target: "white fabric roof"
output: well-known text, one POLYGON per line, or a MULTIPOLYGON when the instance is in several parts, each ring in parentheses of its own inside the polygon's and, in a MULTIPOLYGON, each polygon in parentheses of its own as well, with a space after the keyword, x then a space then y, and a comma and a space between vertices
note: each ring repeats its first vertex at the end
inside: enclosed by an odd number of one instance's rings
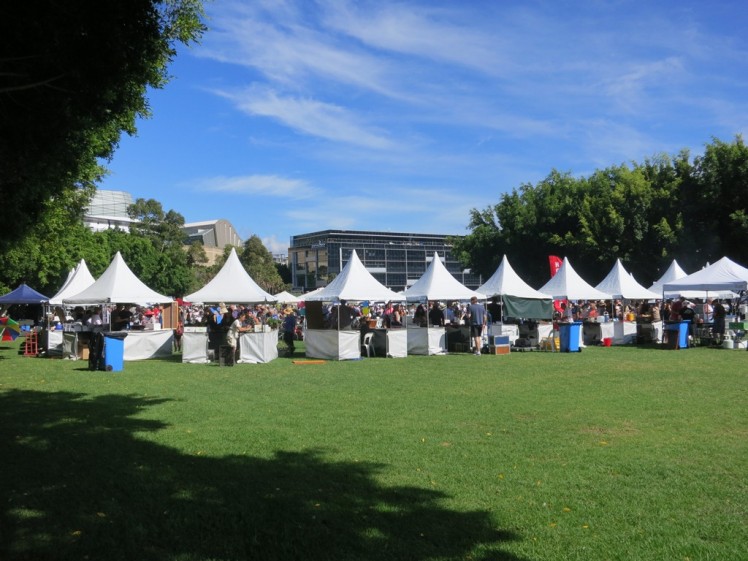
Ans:
POLYGON ((323 289, 305 294, 301 298, 306 301, 333 301, 337 300, 358 301, 368 300, 381 301, 402 300, 402 296, 381 284, 365 267, 354 249, 348 262, 338 276, 323 289))
POLYGON ((612 298, 611 294, 599 290, 590 285, 580 277, 572 267, 567 257, 565 257, 562 265, 555 275, 542 287, 539 290, 544 293, 550 294, 555 299, 584 300, 607 300, 612 298))
POLYGON ((233 247, 224 265, 212 280, 199 290, 184 297, 186 301, 205 303, 239 303, 244 304, 262 302, 276 302, 276 297, 263 290, 250 276, 242 265, 233 247))
POLYGON ((80 293, 62 299, 64 304, 90 304, 113 303, 167 303, 172 301, 171 297, 162 295, 152 290, 136 277, 127 265, 118 251, 109 266, 100 278, 80 293))
POLYGON ((647 300, 656 299, 661 296, 647 289, 641 285, 634 279, 633 275, 626 271, 618 258, 612 269, 603 281, 595 287, 599 290, 611 294, 612 297, 618 299, 643 299, 647 300))
MULTIPOLYGON (((671 264, 664 274, 655 282, 649 287, 649 290, 659 295, 658 298, 661 298, 663 294, 663 286, 664 284, 687 276, 687 274, 679 265, 676 260, 673 260, 671 264)), ((678 297, 680 293, 678 290, 673 292, 665 292, 663 297, 668 298, 678 297)), ((699 294, 695 292, 693 293, 684 293, 683 295, 690 298, 695 298, 699 296, 699 294)))
POLYGON ((278 302, 283 303, 296 303, 302 299, 286 291, 283 291, 274 295, 274 296, 278 302))
POLYGON ((505 254, 499 266, 493 275, 482 285, 477 290, 489 297, 500 295, 504 295, 532 299, 548 299, 552 297, 534 289, 522 280, 512 267, 507 258, 505 254))
POLYGON ((411 286, 402 293, 407 301, 436 300, 468 300, 474 296, 482 300, 487 298, 482 292, 474 291, 466 287, 451 274, 442 263, 436 251, 432 262, 421 277, 411 286))
POLYGON ((697 290, 713 292, 746 290, 748 286, 748 269, 731 261, 728 257, 724 257, 715 263, 690 275, 663 284, 665 292, 673 290, 697 290))
POLYGON ((48 301, 52 305, 62 305, 64 298, 77 295, 89 287, 94 284, 95 280, 91 274, 83 258, 73 270, 71 270, 66 281, 57 293, 48 301))

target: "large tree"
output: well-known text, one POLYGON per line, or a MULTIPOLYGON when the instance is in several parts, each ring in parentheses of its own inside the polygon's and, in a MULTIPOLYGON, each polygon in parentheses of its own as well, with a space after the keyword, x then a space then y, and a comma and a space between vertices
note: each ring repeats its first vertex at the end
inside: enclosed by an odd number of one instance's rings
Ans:
POLYGON ((486 276, 494 272, 503 254, 507 254, 517 272, 536 287, 544 284, 549 278, 547 255, 568 256, 579 273, 593 284, 599 282, 619 257, 640 282, 646 284, 658 278, 675 257, 688 272, 726 255, 743 263, 748 262, 748 250, 744 242, 748 237, 748 149, 738 136, 731 144, 715 140, 692 162, 686 150, 673 157, 662 155, 651 158, 640 164, 619 165, 596 171, 586 178, 554 171, 535 185, 526 184, 502 196, 499 203, 482 211, 472 210, 470 222, 471 234, 454 242, 455 250, 463 264, 486 276))
POLYGON ((167 81, 167 67, 175 55, 177 43, 187 44, 198 39, 204 30, 201 0, 104 0, 100 1, 71 0, 63 2, 6 2, 0 20, 0 192, 5 213, 13 217, 14 227, 6 229, 0 243, 7 245, 24 236, 29 228, 40 216, 46 202, 52 197, 80 187, 94 185, 106 171, 101 164, 112 156, 122 132, 134 135, 136 118, 149 116, 147 88, 161 88, 167 81))
POLYGON ((274 294, 284 289, 285 285, 276 267, 271 253, 264 245, 261 240, 257 235, 253 235, 246 240, 239 255, 240 260, 249 274, 256 283, 267 292, 274 294))

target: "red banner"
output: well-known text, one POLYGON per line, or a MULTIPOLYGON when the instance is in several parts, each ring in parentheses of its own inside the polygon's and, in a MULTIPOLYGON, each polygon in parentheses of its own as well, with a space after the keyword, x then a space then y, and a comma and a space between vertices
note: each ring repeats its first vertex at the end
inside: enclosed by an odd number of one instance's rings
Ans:
POLYGON ((557 256, 549 255, 549 260, 551 273, 551 277, 555 276, 555 275, 561 267, 564 261, 557 256))

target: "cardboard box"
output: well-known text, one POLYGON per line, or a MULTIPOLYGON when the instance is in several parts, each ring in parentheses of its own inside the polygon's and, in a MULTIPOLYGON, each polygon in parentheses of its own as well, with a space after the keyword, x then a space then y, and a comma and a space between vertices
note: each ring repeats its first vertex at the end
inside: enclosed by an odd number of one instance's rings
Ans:
POLYGON ((489 345, 488 349, 489 353, 487 354, 496 355, 504 355, 510 353, 510 345, 506 344, 507 345, 489 345))

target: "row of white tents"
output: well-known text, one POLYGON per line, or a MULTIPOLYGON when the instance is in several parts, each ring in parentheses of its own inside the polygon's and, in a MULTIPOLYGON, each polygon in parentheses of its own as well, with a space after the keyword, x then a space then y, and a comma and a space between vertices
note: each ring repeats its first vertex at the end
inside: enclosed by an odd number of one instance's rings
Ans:
MULTIPOLYGON (((364 266, 355 251, 339 275, 327 286, 298 297, 285 293, 273 295, 264 290, 249 276, 233 249, 225 264, 216 276, 200 290, 186 296, 184 300, 204 303, 233 302, 238 303, 312 301, 384 301, 469 300, 473 295, 483 300, 494 296, 546 303, 554 299, 583 300, 608 300, 613 299, 652 300, 683 295, 689 298, 710 296, 729 297, 748 288, 748 270, 726 257, 688 276, 674 260, 665 274, 648 289, 639 284, 618 260, 602 282, 593 287, 578 275, 567 258, 554 276, 539 290, 534 289, 521 279, 504 256, 496 272, 475 291, 467 288, 448 272, 436 253, 425 272, 417 282, 403 292, 394 292, 380 283, 364 266)), ((118 251, 107 270, 95 281, 83 260, 71 271, 62 287, 49 301, 52 305, 88 305, 112 303, 166 303, 174 299, 151 290, 135 276, 118 251)))

